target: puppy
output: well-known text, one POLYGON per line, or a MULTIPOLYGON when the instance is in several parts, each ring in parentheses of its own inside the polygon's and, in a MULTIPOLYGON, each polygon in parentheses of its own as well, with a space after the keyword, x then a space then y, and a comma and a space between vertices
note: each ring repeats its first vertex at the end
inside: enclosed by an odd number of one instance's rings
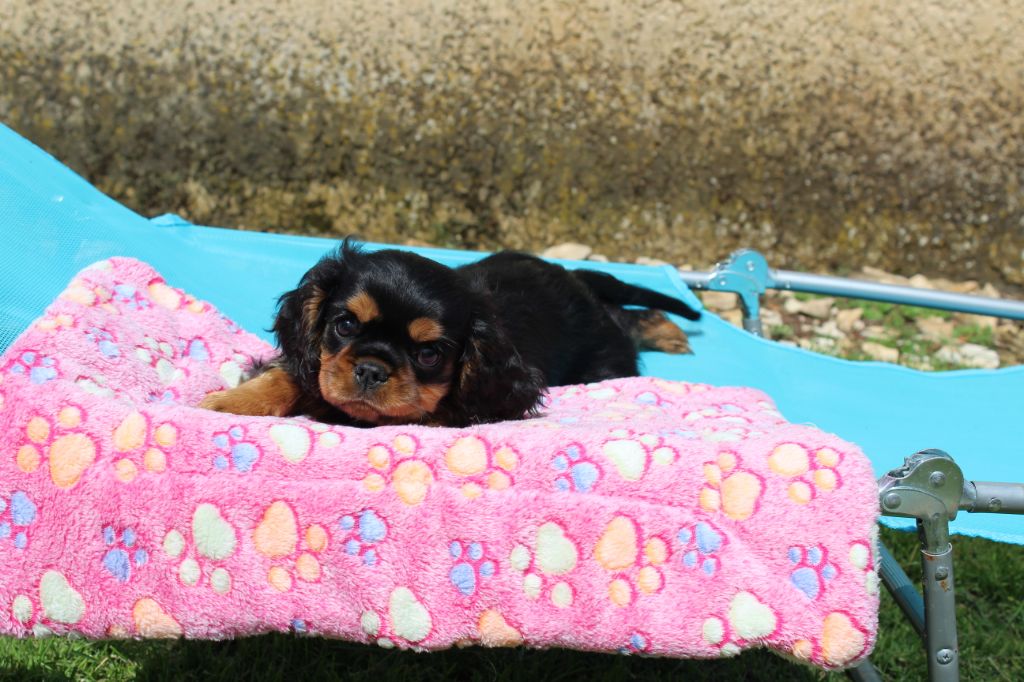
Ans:
POLYGON ((365 252, 348 240, 306 273, 296 289, 281 296, 274 326, 281 354, 255 371, 253 377, 235 389, 209 394, 199 406, 240 415, 308 416, 321 421, 365 426, 410 423, 452 426, 517 419, 534 414, 547 386, 587 383, 638 374, 638 348, 650 348, 672 353, 689 352, 686 336, 661 310, 696 320, 700 314, 681 301, 595 271, 570 271, 525 253, 501 252, 455 270, 415 254, 397 250, 365 252), (622 306, 644 306, 648 311, 622 306))

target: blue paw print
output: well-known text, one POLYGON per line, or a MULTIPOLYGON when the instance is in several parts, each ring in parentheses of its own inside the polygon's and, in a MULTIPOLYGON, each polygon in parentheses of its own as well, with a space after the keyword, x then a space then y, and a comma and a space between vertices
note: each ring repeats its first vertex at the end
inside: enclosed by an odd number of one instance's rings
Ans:
POLYGON ((56 360, 50 357, 44 356, 34 351, 26 351, 17 359, 13 361, 9 367, 9 373, 27 376, 33 384, 40 385, 57 378, 56 360))
POLYGON ((248 473, 259 458, 261 453, 259 448, 255 443, 243 440, 245 436, 244 430, 238 426, 233 426, 226 432, 215 433, 213 437, 213 444, 224 453, 214 457, 214 466, 220 470, 226 470, 232 468, 241 473, 248 473))
POLYGON ((183 356, 202 362, 209 362, 210 358, 208 347, 204 341, 198 337, 187 342, 183 339, 179 340, 178 344, 183 356))
POLYGON ((584 456, 583 446, 574 443, 558 453, 551 461, 551 466, 559 473, 555 479, 555 489, 561 491, 573 491, 587 493, 592 490, 600 478, 601 471, 597 464, 584 456))
POLYGON ((130 310, 135 310, 144 309, 150 307, 150 301, 137 290, 133 285, 125 284, 119 284, 114 287, 114 300, 125 305, 130 310))
POLYGON ((640 654, 644 653, 649 649, 650 643, 649 637, 643 633, 639 632, 633 632, 630 636, 627 644, 619 649, 619 652, 623 654, 640 654))
POLYGON ((660 396, 653 392, 649 391, 645 391, 635 396, 634 401, 643 405, 660 406, 666 403, 660 396))
POLYGON ((683 528, 677 534, 677 539, 683 547, 682 562, 686 568, 694 569, 698 568, 708 576, 713 576, 718 570, 720 566, 720 560, 716 555, 725 542, 723 536, 708 523, 701 521, 691 528, 683 528))
POLYGON ((339 525, 342 530, 348 532, 348 536, 343 542, 344 552, 349 555, 360 557, 364 565, 373 566, 377 564, 380 558, 376 546, 387 538, 387 525, 384 519, 373 510, 367 509, 356 514, 346 515, 339 520, 339 525))
POLYGON ((13 536, 13 544, 16 549, 26 549, 29 539, 28 534, 29 526, 34 523, 37 517, 37 507, 24 491, 16 491, 10 497, 9 501, 0 496, 0 540, 5 540, 13 536))
POLYGON ((85 333, 88 339, 96 345, 101 354, 108 358, 114 358, 119 357, 120 353, 119 349, 114 341, 114 337, 107 331, 94 327, 90 327, 85 333))
POLYGON ((104 568, 120 582, 127 582, 131 577, 133 567, 140 568, 148 562, 149 556, 147 551, 140 547, 136 547, 138 540, 136 533, 131 527, 124 528, 119 534, 113 526, 105 526, 102 532, 104 542, 110 549, 103 555, 102 562, 104 568))
POLYGON ((172 389, 168 388, 161 392, 152 392, 147 395, 146 402, 168 405, 175 404, 178 402, 178 394, 172 389))
POLYGON ((305 620, 299 619, 292 619, 291 624, 292 630, 297 634, 301 635, 308 634, 309 630, 308 625, 305 620))
POLYGON ((483 545, 478 542, 464 542, 456 540, 449 544, 449 555, 458 562, 450 570, 449 579, 453 586, 462 594, 466 596, 473 595, 476 591, 481 579, 488 579, 496 573, 496 565, 491 559, 485 558, 485 551, 483 545))
POLYGON ((805 547, 793 546, 788 549, 787 555, 791 563, 797 567, 790 573, 790 583, 810 599, 816 599, 823 590, 828 582, 835 578, 838 572, 835 566, 827 561, 826 551, 819 545, 805 547))

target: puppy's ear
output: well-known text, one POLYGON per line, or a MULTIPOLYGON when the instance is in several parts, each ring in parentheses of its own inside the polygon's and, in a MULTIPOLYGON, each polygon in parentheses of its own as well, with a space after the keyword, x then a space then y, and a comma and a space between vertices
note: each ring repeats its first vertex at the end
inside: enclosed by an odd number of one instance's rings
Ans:
POLYGON ((272 330, 276 335, 281 354, 277 363, 295 377, 303 388, 315 395, 319 395, 318 375, 320 367, 321 341, 323 333, 323 322, 321 317, 324 304, 331 293, 345 277, 348 270, 361 255, 359 247, 347 238, 337 250, 325 256, 304 275, 297 288, 282 295, 278 303, 278 311, 272 330))
POLYGON ((526 364, 487 305, 475 305, 470 331, 461 360, 461 367, 457 376, 452 379, 456 410, 455 420, 467 423, 490 422, 518 419, 535 413, 545 388, 544 377, 538 368, 526 364))

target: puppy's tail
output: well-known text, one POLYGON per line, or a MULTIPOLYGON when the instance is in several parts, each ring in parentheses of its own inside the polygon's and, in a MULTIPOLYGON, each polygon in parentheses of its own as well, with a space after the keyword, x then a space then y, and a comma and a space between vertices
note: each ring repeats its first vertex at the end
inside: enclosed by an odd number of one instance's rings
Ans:
POLYGON ((700 311, 694 309, 682 301, 649 289, 623 282, 611 275, 598 271, 581 269, 572 271, 574 276, 591 290, 602 303, 620 306, 630 305, 656 309, 679 315, 690 320, 698 320, 701 315, 700 311))

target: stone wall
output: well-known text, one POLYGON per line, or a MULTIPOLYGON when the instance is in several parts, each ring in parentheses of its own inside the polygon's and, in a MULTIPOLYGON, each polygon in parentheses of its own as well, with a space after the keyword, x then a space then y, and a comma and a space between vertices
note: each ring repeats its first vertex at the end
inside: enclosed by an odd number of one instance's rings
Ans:
POLYGON ((172 211, 206 224, 339 235, 354 232, 379 241, 421 240, 444 245, 531 248, 577 239, 621 260, 644 254, 705 267, 739 245, 764 249, 776 266, 844 272, 867 264, 906 274, 919 272, 1024 283, 1024 15, 1013 0, 855 0, 648 1, 635 0, 435 0, 175 1, 0 0, 0 119, 47 149, 109 193, 146 215, 172 211))

